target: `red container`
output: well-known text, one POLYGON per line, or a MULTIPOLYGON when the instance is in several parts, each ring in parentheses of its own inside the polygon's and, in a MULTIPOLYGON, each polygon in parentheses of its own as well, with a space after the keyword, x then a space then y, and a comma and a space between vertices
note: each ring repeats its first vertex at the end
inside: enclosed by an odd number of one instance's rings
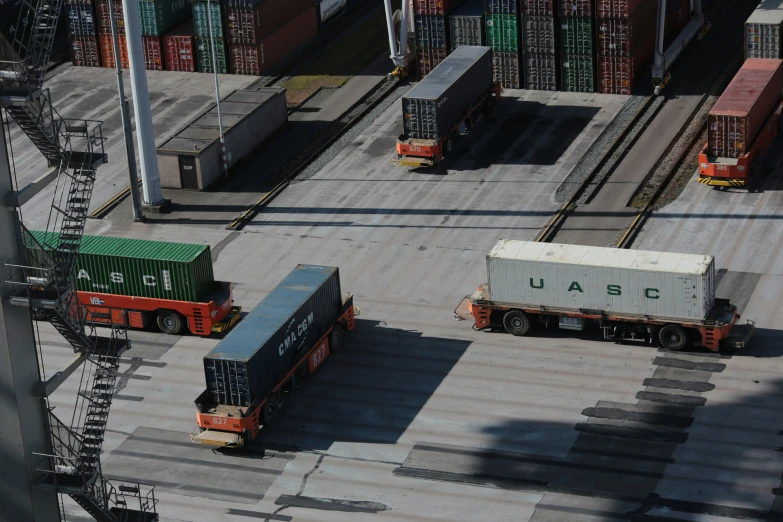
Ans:
POLYGON ((553 16, 555 13, 555 0, 520 0, 522 15, 530 15, 553 16))
MULTIPOLYGON (((113 40, 111 34, 103 34, 99 35, 100 41, 101 52, 103 67, 108 68, 115 68, 116 66, 113 48, 113 40)), ((123 69, 128 69, 129 67, 127 45, 126 39, 123 37, 118 37, 118 47, 120 55, 120 64, 123 69)))
POLYGON ((417 63, 419 79, 423 78, 445 59, 448 54, 447 49, 435 48, 417 48, 417 63))
POLYGON ((752 58, 745 61, 737 74, 708 114, 708 155, 724 158, 737 158, 747 153, 756 137, 770 115, 780 101, 783 88, 783 61, 778 59, 760 59, 752 58))
POLYGON ((608 57, 598 56, 597 63, 598 89, 600 93, 607 94, 620 94, 627 95, 631 94, 635 84, 636 77, 639 72, 639 68, 632 58, 626 57, 608 57))
MULTIPOLYGON (((150 70, 164 70, 162 39, 161 37, 154 37, 142 36, 142 44, 145 61, 145 69, 150 70)), ((101 34, 99 37, 103 67, 108 68, 116 68, 111 35, 101 34)), ((125 37, 118 37, 118 46, 120 54, 120 64, 123 69, 128 69, 129 67, 127 44, 125 37)))
POLYGON ((190 20, 173 30, 163 38, 164 51, 166 70, 173 71, 195 72, 196 68, 195 53, 195 43, 193 22, 191 18, 190 20))
MULTIPOLYGON (((595 15, 597 19, 610 18, 617 18, 626 19, 633 15, 639 7, 647 3, 653 3, 657 8, 657 0, 595 0, 595 15)), ((646 21, 655 29, 656 24, 656 17, 646 21)))
POLYGON ((455 8, 460 6, 463 2, 463 0, 413 0, 413 10, 414 14, 427 15, 446 15, 451 13, 455 8))
POLYGON ((591 17, 593 12, 593 0, 558 0, 558 12, 559 16, 591 17))
MULTIPOLYGON (((655 13, 648 13, 646 9, 635 13, 631 19, 602 19, 597 21, 597 55, 602 56, 632 57, 641 62, 651 57, 654 48, 656 28, 656 24, 650 22, 655 13)), ((647 5, 655 7, 653 3, 647 5)))
POLYGON ((161 71, 165 70, 164 55, 163 37, 146 36, 142 36, 142 43, 145 62, 145 69, 150 70, 156 70, 161 71))
POLYGON ((229 52, 230 72, 233 74, 260 75, 317 35, 319 24, 319 14, 317 6, 313 6, 257 45, 229 45, 229 52))
MULTIPOLYGON (((97 22, 99 34, 111 35, 111 21, 108 0, 97 0, 96 5, 97 22)), ((113 0, 113 6, 116 22, 117 35, 124 35, 125 33, 123 8, 121 0, 113 0)))
POLYGON ((70 42, 71 56, 73 65, 77 66, 94 67, 101 67, 100 53, 97 36, 70 36, 70 42))
POLYGON ((227 34, 227 42, 231 44, 258 44, 301 14, 315 5, 313 0, 267 0, 252 9, 245 8, 225 7, 225 14, 227 34))

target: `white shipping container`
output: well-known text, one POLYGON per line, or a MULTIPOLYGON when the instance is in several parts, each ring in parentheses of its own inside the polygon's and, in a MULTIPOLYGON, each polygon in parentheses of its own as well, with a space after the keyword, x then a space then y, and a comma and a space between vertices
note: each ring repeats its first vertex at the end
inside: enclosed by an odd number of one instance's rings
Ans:
POLYGON ((713 256, 645 251, 509 240, 500 240, 487 257, 488 289, 490 301, 499 304, 579 310, 600 310, 611 313, 689 320, 702 320, 707 317, 714 303, 715 262, 713 256))
POLYGON ((323 24, 338 14, 347 4, 347 0, 321 0, 319 3, 320 19, 320 23, 323 24))

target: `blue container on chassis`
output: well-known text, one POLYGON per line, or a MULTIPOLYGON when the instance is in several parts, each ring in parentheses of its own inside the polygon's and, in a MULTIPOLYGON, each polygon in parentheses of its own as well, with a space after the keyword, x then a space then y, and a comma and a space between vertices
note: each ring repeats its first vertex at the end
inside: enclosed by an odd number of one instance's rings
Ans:
POLYGON ((209 396, 216 404, 249 407, 253 401, 265 397, 301 358, 338 319, 342 306, 341 291, 338 267, 299 264, 211 351, 204 358, 205 377, 209 396))

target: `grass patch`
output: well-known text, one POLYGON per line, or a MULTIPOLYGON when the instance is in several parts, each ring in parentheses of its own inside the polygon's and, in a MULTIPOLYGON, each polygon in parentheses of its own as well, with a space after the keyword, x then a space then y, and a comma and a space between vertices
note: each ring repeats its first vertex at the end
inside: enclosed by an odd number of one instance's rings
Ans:
POLYGON ((319 56, 299 69, 296 73, 281 84, 287 91, 287 101, 289 105, 297 105, 311 96, 320 88, 337 88, 343 85, 353 76, 359 73, 384 51, 388 51, 388 40, 385 17, 385 13, 382 9, 336 42, 319 56))

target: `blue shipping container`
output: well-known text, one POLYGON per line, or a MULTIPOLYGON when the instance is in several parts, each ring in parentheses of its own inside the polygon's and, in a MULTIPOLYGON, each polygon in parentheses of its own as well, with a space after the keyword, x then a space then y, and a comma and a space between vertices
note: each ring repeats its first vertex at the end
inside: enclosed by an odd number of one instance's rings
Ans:
POLYGON ((297 265, 215 348, 204 357, 205 378, 210 399, 218 404, 247 407, 256 400, 264 398, 338 319, 342 306, 341 292, 338 268, 312 265, 297 265))

